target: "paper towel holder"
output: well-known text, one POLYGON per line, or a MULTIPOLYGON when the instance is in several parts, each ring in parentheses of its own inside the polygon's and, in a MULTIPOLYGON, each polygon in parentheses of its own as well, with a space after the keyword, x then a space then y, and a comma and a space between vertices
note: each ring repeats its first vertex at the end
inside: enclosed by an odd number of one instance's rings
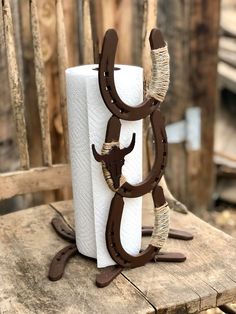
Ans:
MULTIPOLYGON (((113 181, 110 175, 112 184, 109 186, 115 193, 111 203, 106 232, 106 238, 107 248, 111 256, 118 265, 105 268, 96 278, 96 283, 98 287, 105 287, 126 267, 130 268, 144 265, 148 262, 183 262, 186 258, 182 253, 159 253, 160 247, 150 244, 146 250, 140 252, 136 257, 129 254, 123 249, 120 238, 120 226, 124 203, 122 197, 137 197, 142 196, 147 193, 152 192, 154 207, 166 210, 166 202, 163 193, 162 188, 157 185, 162 176, 165 168, 167 156, 167 140, 165 132, 164 122, 159 108, 161 102, 152 97, 146 99, 136 107, 131 107, 126 104, 120 99, 115 87, 114 78, 114 61, 118 38, 115 30, 110 29, 105 34, 99 66, 98 73, 100 91, 105 104, 112 114, 108 122, 107 127, 105 142, 111 144, 109 149, 102 152, 108 155, 116 143, 117 160, 120 161, 124 156, 120 153, 119 142, 119 138, 121 127, 120 119, 131 121, 143 119, 149 115, 151 121, 155 139, 156 155, 153 167, 147 178, 137 185, 133 185, 119 178, 119 188, 113 181)), ((76 254, 82 255, 78 250, 75 243, 75 232, 67 223, 60 218, 53 218, 52 225, 58 234, 64 239, 72 243, 57 253, 52 260, 49 271, 49 279, 53 281, 59 280, 62 276, 68 259, 76 254)), ((161 32, 157 29, 152 29, 150 36, 150 41, 151 49, 157 49, 165 45, 161 32)), ((171 229, 164 236, 185 240, 190 240, 194 238, 190 233, 183 231, 171 229)), ((142 235, 149 236, 156 231, 156 225, 153 227, 142 227, 142 235)), ((134 136, 127 152, 131 152, 135 144, 134 136)), ((103 161, 103 170, 107 167, 103 161)), ((93 151, 96 158, 95 147, 93 151)))

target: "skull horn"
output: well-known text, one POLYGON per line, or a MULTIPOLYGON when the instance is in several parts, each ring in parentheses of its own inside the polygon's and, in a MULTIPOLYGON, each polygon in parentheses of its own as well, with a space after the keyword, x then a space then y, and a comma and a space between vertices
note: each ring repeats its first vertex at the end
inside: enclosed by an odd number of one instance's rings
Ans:
POLYGON ((101 162, 104 158, 102 157, 105 157, 101 155, 97 152, 94 144, 92 144, 92 149, 93 155, 96 161, 101 162))
POLYGON ((132 138, 130 145, 128 147, 124 148, 121 150, 123 155, 124 156, 128 154, 133 150, 135 143, 136 134, 134 132, 132 138))

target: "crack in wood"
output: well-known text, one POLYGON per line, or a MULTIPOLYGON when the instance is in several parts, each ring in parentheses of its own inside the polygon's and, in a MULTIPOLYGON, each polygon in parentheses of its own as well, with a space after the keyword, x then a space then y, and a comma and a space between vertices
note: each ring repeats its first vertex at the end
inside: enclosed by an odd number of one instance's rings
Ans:
POLYGON ((148 298, 145 293, 132 282, 122 271, 121 274, 131 285, 132 285, 145 300, 153 307, 154 311, 154 313, 157 313, 158 310, 154 305, 148 298))

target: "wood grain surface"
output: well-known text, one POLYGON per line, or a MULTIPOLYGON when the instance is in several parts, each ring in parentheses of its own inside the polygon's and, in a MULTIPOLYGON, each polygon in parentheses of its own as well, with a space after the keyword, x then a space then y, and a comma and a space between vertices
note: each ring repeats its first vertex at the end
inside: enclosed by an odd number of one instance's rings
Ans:
MULTIPOLYGON (((43 206, 20 211, 16 213, 3 216, 0 219, 0 236, 1 240, 0 247, 0 278, 1 282, 0 291, 0 313, 9 314, 50 313, 68 313, 72 314, 85 313, 126 313, 129 311, 136 313, 154 313, 154 309, 138 289, 121 274, 108 288, 100 289, 95 286, 95 277, 98 271, 95 263, 84 258, 76 257, 72 259, 66 269, 65 275, 63 279, 57 282, 52 282, 48 280, 47 275, 50 262, 54 254, 59 250, 68 244, 55 233, 50 224, 50 220, 58 214, 50 205, 43 206)), ((66 215, 73 216, 71 206, 67 209, 63 210, 66 215)))
POLYGON ((180 1, 164 0, 160 0, 158 7, 158 15, 157 22, 164 35, 165 40, 168 42, 168 48, 170 55, 170 86, 165 101, 162 106, 166 119, 167 124, 175 123, 185 119, 186 112, 187 108, 196 106, 200 108, 201 112, 201 145, 200 149, 195 149, 186 147, 185 143, 178 143, 169 145, 168 162, 166 174, 167 182, 173 194, 181 201, 187 204, 190 209, 198 213, 210 207, 214 185, 213 145, 214 123, 215 110, 217 102, 217 71, 220 10, 220 1, 208 1, 202 0, 190 1, 186 0, 180 1))
MULTIPOLYGON (((185 215, 173 212, 171 216, 171 227, 188 230, 194 234, 194 240, 187 242, 168 238, 164 251, 178 251, 187 255, 187 261, 180 264, 175 263, 171 264, 166 263, 150 264, 140 268, 125 271, 107 288, 99 289, 94 285, 96 275, 99 271, 96 267, 95 262, 79 257, 73 258, 66 269, 63 280, 51 283, 47 278, 48 266, 53 255, 67 243, 57 236, 50 225, 50 220, 57 215, 63 215, 68 222, 73 226, 73 210, 71 200, 29 209, 0 217, 0 242, 0 278, 1 282, 0 291, 0 313, 126 313, 131 310, 135 313, 185 313, 194 313, 226 303, 233 302, 236 298, 236 240, 204 222, 192 214, 185 215)), ((143 224, 151 224, 153 220, 152 211, 144 208, 143 224)), ((143 244, 147 242, 147 237, 143 244)))
POLYGON ((26 133, 26 128, 24 110, 24 102, 22 82, 20 76, 17 62, 17 58, 14 39, 14 34, 12 17, 10 5, 9 0, 6 0, 2 2, 3 4, 3 17, 4 29, 6 48, 7 61, 9 84, 11 97, 12 109, 14 118, 18 144, 20 161, 21 168, 25 169, 29 169, 29 162, 28 145, 26 133))
POLYGON ((32 168, 28 170, 24 171, 18 171, 6 173, 0 175, 0 183, 1 187, 0 194, 0 200, 9 198, 14 196, 28 193, 32 193, 42 191, 48 191, 62 188, 71 186, 71 179, 70 166, 67 164, 58 164, 50 167, 42 167, 32 168))

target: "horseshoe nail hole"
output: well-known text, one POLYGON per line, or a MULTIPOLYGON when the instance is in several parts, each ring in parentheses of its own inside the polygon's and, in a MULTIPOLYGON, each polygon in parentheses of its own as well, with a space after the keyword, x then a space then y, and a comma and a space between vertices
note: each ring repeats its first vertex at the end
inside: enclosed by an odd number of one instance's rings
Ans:
POLYGON ((109 91, 111 90, 111 86, 106 86, 106 90, 109 91))
POLYGON ((121 255, 118 253, 115 254, 116 258, 117 257, 121 255))
POLYGON ((116 102, 112 99, 111 98, 111 103, 115 103, 116 102))
POLYGON ((65 231, 62 227, 61 231, 64 232, 65 231))
POLYGON ((162 165, 161 168, 162 171, 164 169, 164 165, 162 165))
POLYGON ((73 248, 74 247, 70 247, 69 250, 72 250, 73 248))
POLYGON ((159 177, 158 177, 154 179, 156 180, 154 181, 159 181, 159 177))
POLYGON ((162 143, 166 143, 166 140, 164 139, 162 139, 162 143))
POLYGON ((65 252, 62 252, 61 255, 65 255, 65 252))
POLYGON ((59 262, 60 261, 60 257, 59 256, 56 260, 59 262))
POLYGON ((107 70, 105 73, 104 71, 104 76, 108 77, 109 76, 109 72, 107 70))
POLYGON ((110 235, 114 236, 114 232, 112 232, 114 231, 110 232, 110 235))
POLYGON ((167 154, 165 151, 163 155, 166 156, 167 154))

